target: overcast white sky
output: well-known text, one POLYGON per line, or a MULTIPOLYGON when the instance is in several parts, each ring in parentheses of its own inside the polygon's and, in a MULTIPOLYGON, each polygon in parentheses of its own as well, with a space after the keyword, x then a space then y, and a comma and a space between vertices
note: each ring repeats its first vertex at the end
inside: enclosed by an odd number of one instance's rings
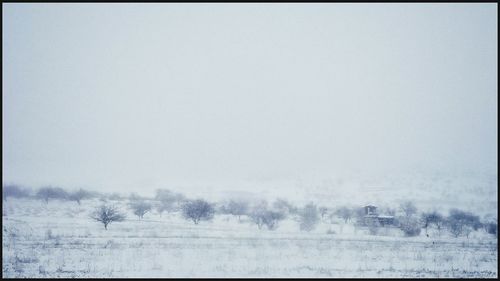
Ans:
POLYGON ((326 175, 354 170, 383 174, 396 171, 406 172, 416 168, 486 170, 496 171, 498 134, 497 81, 497 4, 144 4, 3 4, 3 118, 2 145, 3 181, 27 185, 96 186, 111 190, 122 190, 163 186, 176 182, 207 182, 267 179, 292 179, 311 172, 326 175))

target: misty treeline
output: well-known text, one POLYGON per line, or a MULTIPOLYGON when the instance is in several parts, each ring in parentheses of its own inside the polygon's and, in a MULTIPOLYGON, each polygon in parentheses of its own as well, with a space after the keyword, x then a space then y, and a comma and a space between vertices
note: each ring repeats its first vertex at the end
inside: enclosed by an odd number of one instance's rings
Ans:
POLYGON ((125 211, 117 207, 113 202, 120 201, 128 201, 127 207, 140 221, 149 213, 155 213, 161 216, 166 213, 180 213, 182 217, 196 225, 203 221, 210 221, 217 215, 230 215, 235 217, 239 223, 248 222, 256 225, 258 229, 276 230, 282 220, 289 219, 297 222, 300 230, 307 232, 314 230, 320 222, 335 224, 340 222, 358 227, 366 227, 370 234, 377 235, 382 229, 392 228, 401 230, 405 236, 419 236, 423 230, 425 235, 429 237, 429 230, 433 229, 440 236, 445 230, 456 238, 461 236, 468 237, 474 231, 482 230, 493 235, 497 235, 498 227, 496 217, 487 216, 482 219, 474 213, 458 209, 450 209, 447 215, 436 211, 420 212, 413 201, 405 201, 396 206, 386 207, 377 212, 383 214, 391 219, 385 222, 366 215, 365 207, 339 206, 318 206, 313 201, 301 206, 297 206, 282 198, 275 199, 272 203, 262 200, 231 199, 219 202, 209 202, 203 199, 189 199, 184 194, 164 189, 157 189, 154 197, 146 197, 132 192, 128 197, 118 193, 102 193, 81 188, 69 191, 57 186, 44 186, 34 190, 13 184, 4 184, 2 188, 3 201, 7 201, 13 198, 22 198, 40 200, 46 205, 55 200, 71 201, 79 205, 84 204, 84 200, 98 200, 102 203, 89 214, 90 218, 103 224, 106 230, 111 222, 125 221, 127 217, 125 211))

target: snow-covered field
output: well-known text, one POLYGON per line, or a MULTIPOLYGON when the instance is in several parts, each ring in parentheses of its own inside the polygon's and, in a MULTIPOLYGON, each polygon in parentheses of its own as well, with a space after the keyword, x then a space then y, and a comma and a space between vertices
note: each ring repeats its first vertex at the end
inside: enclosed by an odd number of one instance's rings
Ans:
POLYGON ((446 233, 426 237, 424 233, 417 237, 403 237, 398 229, 386 229, 375 235, 369 235, 367 230, 339 222, 335 224, 325 220, 312 232, 301 232, 297 223, 292 216, 281 222, 276 230, 259 229, 244 216, 240 221, 235 217, 227 215, 216 215, 212 221, 202 221, 198 226, 184 219, 177 213, 159 215, 155 212, 149 213, 140 221, 126 208, 127 201, 109 201, 127 212, 127 220, 110 224, 107 230, 99 223, 88 218, 94 207, 102 203, 98 200, 84 200, 80 206, 73 202, 51 200, 48 204, 38 200, 9 198, 3 205, 3 244, 2 265, 4 277, 498 277, 497 238, 482 231, 473 232, 469 237, 453 238, 446 233))

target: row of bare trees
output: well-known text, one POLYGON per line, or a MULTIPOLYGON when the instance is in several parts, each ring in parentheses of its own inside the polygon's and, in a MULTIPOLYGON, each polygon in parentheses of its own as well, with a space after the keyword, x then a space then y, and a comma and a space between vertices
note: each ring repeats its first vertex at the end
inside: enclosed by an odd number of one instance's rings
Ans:
MULTIPOLYGON (((169 213, 180 211, 185 218, 197 224, 204 220, 211 220, 216 213, 234 215, 241 223, 244 216, 249 221, 256 224, 259 229, 266 228, 270 230, 276 229, 281 221, 288 217, 298 222, 302 231, 310 231, 314 229, 320 220, 330 219, 331 223, 338 218, 348 223, 354 220, 355 225, 364 223, 365 214, 363 208, 352 208, 344 206, 335 209, 316 205, 311 202, 300 209, 284 199, 277 199, 270 205, 266 201, 250 202, 249 200, 235 199, 223 202, 216 205, 200 199, 196 200, 188 200, 183 194, 164 189, 158 189, 154 198, 146 198, 132 192, 129 197, 129 206, 133 213, 141 219, 155 208, 160 217, 165 212, 169 213)), ((413 202, 407 201, 399 205, 399 213, 396 209, 385 208, 382 213, 394 216, 393 226, 400 228, 406 236, 413 236, 420 235, 422 228, 427 236, 429 228, 436 229, 440 235, 442 230, 446 230, 456 237, 464 235, 468 237, 471 232, 483 229, 491 234, 497 235, 497 218, 491 218, 481 221, 478 216, 472 213, 456 209, 451 210, 447 217, 436 211, 419 213, 413 202)), ((3 200, 10 198, 37 198, 47 203, 51 200, 68 200, 81 204, 81 200, 96 198, 104 198, 112 200, 122 200, 126 197, 116 193, 106 195, 81 189, 69 192, 59 187, 47 186, 39 188, 34 194, 29 189, 14 185, 4 185, 2 189, 3 200)), ((106 229, 109 222, 122 220, 126 217, 116 207, 102 205, 90 216, 104 224, 106 229)), ((375 222, 367 225, 371 233, 376 233, 381 226, 375 222)))
MULTIPOLYGON (((186 200, 181 208, 183 216, 187 219, 191 220, 196 224, 203 220, 210 220, 214 217, 215 210, 212 204, 200 199, 195 200, 186 200)), ((95 209, 90 216, 92 219, 102 223, 107 231, 108 225, 112 222, 117 222, 124 221, 126 217, 125 213, 121 212, 116 206, 103 204, 95 209)), ((132 201, 129 205, 135 215, 142 219, 144 215, 152 210, 152 204, 141 200, 132 201)))
POLYGON ((98 193, 94 192, 91 192, 81 188, 77 190, 73 191, 67 191, 60 187, 46 186, 40 188, 34 193, 29 189, 18 186, 18 185, 11 184, 9 185, 4 185, 2 189, 3 200, 6 201, 10 198, 35 198, 40 199, 47 203, 51 200, 65 200, 74 201, 81 205, 81 200, 94 198, 98 196, 98 193))

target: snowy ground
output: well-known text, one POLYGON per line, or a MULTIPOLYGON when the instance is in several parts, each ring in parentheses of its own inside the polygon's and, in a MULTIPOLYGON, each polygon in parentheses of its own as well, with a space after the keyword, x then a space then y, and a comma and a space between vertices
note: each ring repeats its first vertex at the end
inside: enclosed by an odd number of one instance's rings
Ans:
MULTIPOLYGON (((241 222, 233 216, 216 215, 213 221, 196 224, 185 220, 177 213, 159 215, 154 212, 139 220, 128 211, 126 222, 111 223, 107 231, 100 224, 89 219, 88 215, 94 207, 102 203, 98 200, 85 200, 80 206, 73 202, 50 201, 48 205, 40 201, 25 199, 9 199, 3 206, 3 244, 2 265, 4 277, 497 277, 498 253, 497 238, 482 231, 472 233, 469 238, 453 238, 445 233, 439 237, 433 233, 428 238, 423 234, 418 237, 403 237, 397 228, 384 230, 378 235, 368 235, 367 230, 340 223, 334 224, 324 221, 312 232, 301 232, 296 221, 291 218, 281 222, 276 231, 260 230, 243 217, 241 222)), ((127 210, 125 201, 116 201, 123 211, 127 210)))

